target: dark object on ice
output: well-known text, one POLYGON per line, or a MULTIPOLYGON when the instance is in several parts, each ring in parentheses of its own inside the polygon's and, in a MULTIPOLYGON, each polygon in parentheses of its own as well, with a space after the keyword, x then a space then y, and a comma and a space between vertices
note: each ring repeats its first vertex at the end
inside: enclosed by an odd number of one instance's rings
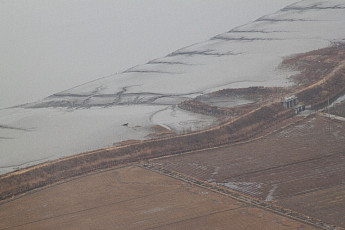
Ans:
POLYGON ((121 126, 128 126, 128 123, 125 123, 121 126))

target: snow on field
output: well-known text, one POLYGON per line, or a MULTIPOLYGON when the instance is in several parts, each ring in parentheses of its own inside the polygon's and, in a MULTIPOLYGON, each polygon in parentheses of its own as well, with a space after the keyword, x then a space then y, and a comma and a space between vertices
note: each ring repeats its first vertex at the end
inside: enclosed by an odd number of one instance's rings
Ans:
POLYGON ((233 29, 225 33, 217 35, 207 41, 186 47, 169 54, 165 57, 153 60, 144 65, 131 68, 122 73, 99 79, 53 95, 41 101, 25 105, 20 108, 0 110, 0 141, 1 173, 7 172, 31 164, 98 148, 110 146, 115 142, 128 139, 141 139, 146 138, 150 126, 157 124, 182 132, 186 129, 192 130, 204 128, 214 123, 214 119, 189 113, 176 109, 175 105, 186 99, 224 88, 256 86, 284 86, 294 84, 287 78, 295 72, 278 68, 284 57, 325 47, 334 42, 345 41, 345 4, 343 0, 332 0, 324 1, 306 0, 288 6, 273 14, 264 16, 251 23, 233 29), (128 123, 131 127, 124 127, 121 123, 128 123))

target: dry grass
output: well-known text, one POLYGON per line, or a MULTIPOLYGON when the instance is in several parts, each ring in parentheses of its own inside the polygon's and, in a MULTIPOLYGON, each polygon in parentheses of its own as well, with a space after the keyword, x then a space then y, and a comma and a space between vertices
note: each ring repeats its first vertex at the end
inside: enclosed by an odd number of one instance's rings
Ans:
POLYGON ((156 125, 150 128, 152 129, 150 130, 154 131, 148 135, 149 137, 154 138, 161 137, 165 137, 167 136, 176 134, 176 133, 160 125, 156 125))
POLYGON ((291 93, 290 89, 279 87, 249 87, 245 88, 225 89, 214 92, 198 97, 194 99, 185 101, 179 104, 179 108, 197 113, 198 113, 217 117, 221 119, 223 117, 230 117, 235 118, 243 115, 258 108, 264 104, 271 103, 281 98, 287 94, 287 93, 291 93), (238 99, 243 99, 252 100, 256 102, 254 103, 240 105, 232 107, 224 107, 214 106, 210 105, 202 101, 207 101, 213 98, 217 98, 218 97, 227 98, 230 100, 235 97, 238 99))
POLYGON ((345 102, 343 102, 338 104, 337 104, 331 108, 330 108, 329 112, 332 114, 343 117, 345 117, 345 102))
POLYGON ((310 105, 314 108, 318 109, 328 105, 328 97, 332 103, 338 97, 345 93, 345 83, 344 79, 345 75, 345 44, 339 43, 329 47, 297 55, 284 61, 282 64, 283 68, 290 68, 300 71, 300 74, 293 77, 296 84, 295 90, 298 97, 301 101, 308 105, 310 105))

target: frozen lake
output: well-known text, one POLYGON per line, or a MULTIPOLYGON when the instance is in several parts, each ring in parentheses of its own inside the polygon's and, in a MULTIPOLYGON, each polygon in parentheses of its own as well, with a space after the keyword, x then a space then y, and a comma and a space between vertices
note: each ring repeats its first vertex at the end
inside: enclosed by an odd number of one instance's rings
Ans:
POLYGON ((91 0, 67 0, 51 1, 33 0, 29 1, 21 0, 1 0, 0 8, 0 108, 36 101, 52 94, 98 78, 121 72, 133 66, 145 63, 151 59, 163 56, 179 48, 208 39, 216 34, 222 33, 234 27, 254 20, 261 16, 275 11, 296 0, 234 0, 228 1, 194 0, 185 1, 181 0, 147 0, 143 1, 133 0, 101 0, 96 2, 91 0))
MULTIPOLYGON (((345 3, 341 0, 316 1, 306 0, 283 8, 270 14, 262 14, 258 19, 214 35, 211 39, 200 42, 194 41, 192 45, 154 57, 144 64, 125 69, 119 73, 104 77, 52 95, 42 100, 19 107, 0 110, 0 174, 30 165, 90 150, 108 147, 119 141, 131 139, 146 139, 152 126, 160 125, 176 132, 202 129, 215 123, 215 118, 202 116, 177 109, 176 105, 181 101, 221 89, 254 86, 284 86, 294 84, 288 79, 295 72, 280 69, 279 66, 284 57, 328 46, 334 42, 344 41, 345 3), (121 125, 125 123, 129 123, 129 128, 121 125)), ((283 4, 289 1, 277 1, 283 4)), ((80 71, 86 71, 80 67, 80 71)))
POLYGON ((1 153, 0 170, 0 174, 20 168, 74 154, 112 146, 116 143, 130 139, 137 140, 149 139, 149 134, 154 133, 152 129, 153 125, 160 124, 177 133, 187 131, 191 131, 208 127, 217 121, 214 118, 202 115, 197 115, 192 113, 167 106, 133 105, 125 105, 105 108, 96 107, 88 109, 69 110, 58 108, 32 109, 20 109, 0 110, 0 145, 1 153), (128 122, 128 126, 122 125, 128 122))

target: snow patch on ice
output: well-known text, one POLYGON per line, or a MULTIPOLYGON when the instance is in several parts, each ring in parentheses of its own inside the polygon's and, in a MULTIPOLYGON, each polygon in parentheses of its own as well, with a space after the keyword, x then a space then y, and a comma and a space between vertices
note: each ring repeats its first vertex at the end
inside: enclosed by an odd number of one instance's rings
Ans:
POLYGON ((188 111, 182 110, 175 106, 170 106, 162 110, 158 111, 151 116, 150 120, 153 123, 158 124, 169 129, 169 130, 173 130, 178 133, 184 133, 204 129, 213 125, 217 124, 217 119, 213 117, 200 114, 196 114, 188 111))

